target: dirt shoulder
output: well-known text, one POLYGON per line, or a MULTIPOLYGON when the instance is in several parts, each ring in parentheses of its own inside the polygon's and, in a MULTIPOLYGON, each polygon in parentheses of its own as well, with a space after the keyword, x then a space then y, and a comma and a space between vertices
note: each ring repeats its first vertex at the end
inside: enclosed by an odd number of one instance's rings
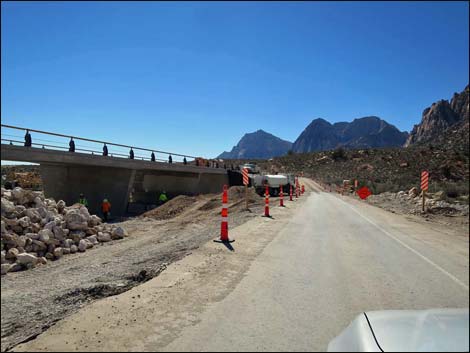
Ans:
MULTIPOLYGON (((468 235, 469 222, 468 209, 468 205, 451 204, 441 201, 436 201, 431 198, 426 200, 426 207, 425 212, 422 212, 422 200, 418 197, 413 199, 404 194, 396 193, 383 193, 378 195, 373 195, 367 199, 367 203, 374 206, 379 207, 389 212, 405 216, 406 219, 422 224, 433 224, 443 229, 447 232, 452 232, 456 234, 464 234, 468 235)), ((358 200, 360 199, 356 196, 348 196, 358 200)))
MULTIPOLYGON (((274 198, 271 207, 272 219, 263 217, 262 208, 251 207, 252 212, 242 213, 245 223, 235 222, 229 210, 229 237, 236 240, 232 245, 232 252, 224 245, 207 240, 214 239, 213 232, 197 249, 193 247, 190 256, 168 265, 158 277, 118 295, 96 301, 62 320, 34 340, 15 347, 14 351, 31 350, 66 351, 82 350, 95 351, 157 350, 161 349, 175 338, 183 328, 197 321, 198 315, 210 303, 220 301, 235 287, 249 267, 251 262, 286 224, 296 210, 307 197, 304 196, 292 202, 286 201, 286 208, 280 208, 274 198)), ((191 228, 197 227, 197 222, 190 218, 191 228)), ((198 229, 199 234, 205 229, 198 229)))
MULTIPOLYGON (((129 232, 130 236, 121 240, 102 244, 84 253, 69 255, 46 265, 22 272, 9 273, 1 278, 1 351, 9 350, 21 342, 31 340, 60 320, 98 299, 122 293, 159 275, 172 263, 183 258, 208 241, 218 237, 220 233, 220 212, 221 206, 220 195, 203 195, 183 204, 179 201, 175 202, 175 207, 168 206, 155 217, 139 217, 128 220, 119 224, 129 232)), ((229 192, 229 224, 230 228, 240 225, 262 214, 263 198, 256 195, 250 203, 251 213, 244 210, 244 205, 236 195, 240 194, 235 188, 229 192)))

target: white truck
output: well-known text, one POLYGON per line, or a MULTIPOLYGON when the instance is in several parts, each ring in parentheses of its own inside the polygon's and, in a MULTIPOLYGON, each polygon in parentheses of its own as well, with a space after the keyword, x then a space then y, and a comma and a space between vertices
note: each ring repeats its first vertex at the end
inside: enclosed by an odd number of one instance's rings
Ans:
POLYGON ((255 188, 256 192, 261 195, 264 195, 267 185, 269 189, 269 193, 271 196, 275 196, 279 195, 280 191, 280 187, 282 184, 284 195, 288 195, 290 185, 294 186, 294 177, 290 175, 285 175, 279 174, 275 175, 271 175, 255 175, 253 179, 252 178, 252 183, 255 188))

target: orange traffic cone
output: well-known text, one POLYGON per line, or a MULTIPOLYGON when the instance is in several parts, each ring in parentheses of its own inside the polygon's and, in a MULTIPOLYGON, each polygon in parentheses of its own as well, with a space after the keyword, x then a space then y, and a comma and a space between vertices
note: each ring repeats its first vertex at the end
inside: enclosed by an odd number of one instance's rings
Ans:
POLYGON ((234 242, 234 240, 229 240, 228 235, 228 223, 227 219, 228 215, 228 207, 227 209, 228 198, 227 185, 224 185, 223 188, 222 202, 223 206, 221 214, 222 218, 221 225, 220 239, 218 240, 213 240, 216 242, 227 243, 234 242))

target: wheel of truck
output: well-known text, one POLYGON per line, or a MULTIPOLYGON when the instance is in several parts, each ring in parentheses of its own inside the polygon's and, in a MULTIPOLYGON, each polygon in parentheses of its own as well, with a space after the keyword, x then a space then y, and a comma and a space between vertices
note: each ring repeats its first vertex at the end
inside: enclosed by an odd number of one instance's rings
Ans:
POLYGON ((290 188, 290 184, 287 184, 283 186, 283 194, 285 195, 289 195, 290 188))
POLYGON ((269 187, 269 195, 273 197, 276 196, 276 189, 271 187, 269 187))

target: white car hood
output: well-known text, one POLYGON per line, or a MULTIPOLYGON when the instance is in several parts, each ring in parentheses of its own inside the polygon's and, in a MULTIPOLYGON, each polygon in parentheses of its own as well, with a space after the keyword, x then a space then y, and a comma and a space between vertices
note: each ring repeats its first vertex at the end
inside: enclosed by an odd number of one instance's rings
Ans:
POLYGON ((469 351, 469 309, 433 309, 427 310, 406 311, 402 310, 394 311, 380 311, 366 312, 365 314, 369 321, 378 344, 383 351, 409 351, 413 352, 420 351, 434 352, 451 351, 469 351))
POLYGON ((469 351, 469 308, 465 309, 442 309, 420 310, 402 310, 372 311, 361 314, 328 345, 328 351, 342 351, 411 352, 427 351, 431 352, 454 351, 469 351))

